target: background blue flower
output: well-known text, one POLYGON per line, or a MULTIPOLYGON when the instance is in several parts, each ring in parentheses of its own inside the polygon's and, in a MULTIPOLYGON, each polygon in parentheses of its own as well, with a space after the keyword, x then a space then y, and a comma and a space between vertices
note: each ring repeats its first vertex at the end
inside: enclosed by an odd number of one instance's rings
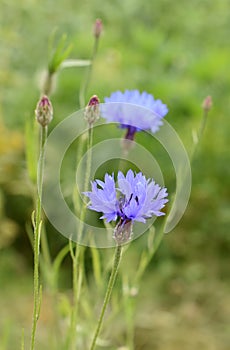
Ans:
POLYGON ((162 118, 168 113, 168 109, 166 105, 162 103, 162 101, 158 99, 156 101, 152 95, 145 92, 140 93, 138 90, 127 90, 123 93, 120 91, 113 92, 110 96, 104 99, 106 103, 110 103, 108 107, 102 107, 102 114, 105 119, 110 122, 119 122, 121 127, 128 129, 125 138, 133 140, 136 131, 145 130, 151 130, 154 134, 162 124, 162 118))

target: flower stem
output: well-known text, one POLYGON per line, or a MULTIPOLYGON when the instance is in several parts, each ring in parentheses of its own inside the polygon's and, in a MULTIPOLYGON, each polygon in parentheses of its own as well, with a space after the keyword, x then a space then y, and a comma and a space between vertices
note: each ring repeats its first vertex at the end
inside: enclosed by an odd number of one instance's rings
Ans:
POLYGON ((43 175, 44 169, 44 147, 47 137, 47 126, 41 127, 40 132, 40 148, 39 152, 40 156, 38 164, 37 195, 37 199, 35 219, 33 248, 34 252, 34 295, 33 318, 32 325, 31 342, 30 349, 34 350, 35 346, 35 339, 37 324, 39 318, 41 299, 41 288, 39 280, 39 270, 40 260, 39 262, 40 247, 41 225, 42 225, 41 216, 42 206, 41 208, 42 194, 43 175))
POLYGON ((98 48, 99 38, 96 37, 94 43, 94 45, 91 59, 91 63, 88 67, 87 71, 86 72, 86 76, 83 84, 80 90, 79 99, 80 104, 80 108, 84 108, 85 104, 85 96, 87 92, 88 88, 91 78, 93 66, 96 56, 98 48))
POLYGON ((92 154, 93 136, 93 128, 90 126, 88 130, 88 154, 86 168, 86 173, 84 187, 84 191, 87 191, 90 177, 91 170, 92 154))
POLYGON ((209 111, 204 109, 203 112, 202 120, 201 121, 197 135, 197 139, 193 146, 193 148, 190 157, 190 162, 191 164, 194 159, 198 146, 203 136, 205 128, 207 123, 207 119, 209 111))
MULTIPOLYGON (((83 278, 84 268, 84 249, 77 242, 76 244, 75 253, 73 253, 72 242, 70 241, 69 243, 72 260, 73 276, 73 309, 71 317, 70 334, 70 348, 74 348, 77 318, 78 306, 80 295, 83 278)), ((94 43, 93 51, 92 53, 91 64, 88 68, 86 72, 86 76, 82 86, 80 90, 79 99, 80 104, 80 108, 85 108, 85 97, 91 79, 93 64, 95 60, 97 52, 99 39, 100 38, 96 37, 94 43)), ((93 131, 92 127, 89 127, 88 132, 88 146, 87 144, 88 154, 86 168, 86 172, 84 186, 84 191, 87 191, 89 181, 90 177, 92 156, 92 151, 93 131)), ((80 224, 78 234, 78 240, 80 241, 83 231, 84 224, 83 224, 85 216, 86 208, 84 204, 80 214, 80 224)), ((80 138, 80 145, 78 150, 77 159, 78 161, 82 154, 84 143, 84 138, 82 135, 80 138)), ((79 207, 76 205, 76 209, 79 207)))
POLYGON ((25 350, 25 342, 24 344, 25 339, 24 328, 22 329, 21 340, 21 350, 25 350))
MULTIPOLYGON (((72 243, 70 240, 70 248, 72 260, 73 276, 73 308, 71 320, 70 333, 70 349, 75 349, 75 339, 77 319, 78 307, 83 280, 84 274, 84 255, 85 247, 80 246, 80 244, 76 243, 75 252, 73 252, 72 247, 72 243)), ((93 133, 93 128, 89 126, 88 133, 88 142, 87 149, 88 149, 86 166, 84 186, 84 191, 87 191, 90 177, 91 169, 92 155, 93 133)), ((86 207, 87 206, 83 205, 80 215, 80 223, 78 233, 78 242, 80 241, 83 233, 84 226, 84 222, 86 211, 86 207)))
POLYGON ((126 305, 125 306, 126 315, 127 329, 127 345, 129 350, 134 350, 134 341, 135 317, 136 298, 133 296, 127 296, 126 300, 125 301, 126 305))
POLYGON ((113 288, 116 278, 119 266, 120 261, 121 259, 122 247, 121 245, 117 245, 115 252, 114 259, 114 261, 112 270, 108 284, 103 304, 94 335, 93 340, 91 344, 90 350, 94 350, 95 348, 97 339, 100 332, 104 316, 108 303, 110 299, 113 288))

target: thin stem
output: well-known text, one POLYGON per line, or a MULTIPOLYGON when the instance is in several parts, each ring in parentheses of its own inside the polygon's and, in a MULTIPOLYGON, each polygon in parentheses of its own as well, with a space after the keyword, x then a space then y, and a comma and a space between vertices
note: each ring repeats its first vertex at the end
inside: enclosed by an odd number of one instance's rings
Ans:
MULTIPOLYGON (((83 152, 85 145, 86 141, 86 135, 84 134, 82 135, 80 135, 78 144, 77 148, 76 163, 77 164, 79 164, 80 163, 83 152)), ((74 206, 75 210, 77 213, 80 212, 80 207, 81 209, 80 202, 80 197, 78 192, 76 189, 74 200, 74 206)))
MULTIPOLYGON (((44 231, 42 236, 41 239, 41 246, 44 257, 45 262, 49 268, 50 271, 51 267, 51 257, 48 242, 46 232, 44 231)), ((54 76, 54 72, 50 72, 48 69, 47 73, 43 88, 43 90, 42 94, 48 96, 51 94, 52 90, 52 84, 54 76)), ((43 168, 41 176, 42 176, 40 187, 39 189, 40 197, 41 198, 42 185, 43 177, 43 168)), ((45 127, 46 131, 45 130, 46 133, 44 143, 45 143, 47 137, 48 127, 45 127)), ((40 155, 41 153, 41 148, 40 150, 40 155)), ((43 158, 43 162, 44 164, 44 160, 43 158)), ((44 158, 44 153, 43 156, 44 158)))
POLYGON ((41 246, 42 254, 44 258, 45 263, 48 267, 50 272, 51 268, 51 258, 50 253, 49 246, 47 238, 47 235, 45 230, 43 230, 43 234, 41 236, 41 246))
POLYGON ((128 348, 129 350, 133 350, 134 348, 134 332, 135 322, 134 324, 135 318, 135 305, 136 307, 135 301, 136 303, 136 298, 133 296, 128 296, 125 301, 126 320, 127 324, 127 342, 128 348))
MULTIPOLYGON (((73 296, 74 300, 73 311, 71 316, 70 335, 70 347, 75 347, 74 342, 76 330, 77 315, 78 309, 78 305, 80 294, 83 276, 83 268, 80 263, 84 264, 84 251, 79 244, 76 243, 75 254, 71 254, 72 259, 73 277, 73 296)), ((95 38, 91 61, 91 64, 88 68, 86 72, 86 76, 83 84, 80 90, 79 100, 80 104, 80 108, 85 108, 85 97, 91 78, 93 64, 95 60, 97 52, 98 46, 98 38, 95 38)), ((93 129, 89 126, 88 139, 88 154, 86 168, 86 173, 84 187, 84 191, 87 191, 89 179, 90 179, 91 166, 92 156, 92 151, 93 129)), ((80 240, 83 232, 85 213, 86 209, 84 205, 80 214, 80 223, 78 235, 80 240)), ((80 159, 83 150, 84 142, 84 138, 82 135, 80 138, 80 146, 78 150, 77 158, 80 159)), ((70 246, 72 250, 72 242, 70 242, 70 246)))
POLYGON ((40 156, 38 164, 38 180, 37 191, 38 189, 37 197, 36 214, 35 218, 34 237, 33 250, 34 248, 34 298, 33 317, 32 326, 31 341, 30 350, 34 350, 35 346, 35 339, 37 324, 39 318, 41 297, 40 292, 41 291, 39 279, 39 273, 40 261, 39 263, 40 245, 41 221, 41 215, 42 207, 41 209, 42 193, 43 176, 44 168, 44 147, 47 137, 47 126, 45 127, 41 127, 40 134, 40 156))
POLYGON ((108 303, 110 299, 113 288, 116 278, 119 266, 119 264, 121 259, 122 247, 121 245, 117 245, 115 252, 113 266, 109 281, 106 292, 103 304, 99 318, 90 349, 90 350, 94 350, 95 348, 97 339, 100 332, 104 316, 108 303))
POLYGON ((53 265, 53 287, 56 291, 58 278, 58 273, 62 262, 66 256, 69 252, 70 251, 69 244, 67 244, 61 249, 55 258, 53 265))
POLYGON ((83 84, 80 90, 79 100, 80 104, 80 108, 84 108, 85 104, 85 96, 87 92, 88 88, 91 78, 93 66, 96 56, 98 48, 99 38, 96 37, 94 43, 94 45, 91 60, 91 65, 89 65, 87 70, 86 72, 86 76, 83 84))
POLYGON ((128 140, 123 137, 121 141, 121 146, 120 144, 121 150, 121 156, 119 160, 118 167, 118 171, 122 171, 123 172, 127 171, 127 165, 126 161, 130 151, 135 147, 135 143, 133 141, 129 140, 128 140))
POLYGON ((84 187, 84 191, 87 191, 90 177, 91 170, 92 154, 93 136, 93 128, 90 126, 88 130, 88 154, 86 166, 86 173, 84 187))
POLYGON ((46 74, 47 74, 46 77, 45 82, 43 88, 43 94, 49 96, 52 90, 52 86, 53 80, 54 72, 50 72, 49 69, 46 74))
MULTIPOLYGON (((75 339, 77 318, 78 308, 81 291, 83 281, 84 271, 84 254, 85 248, 76 243, 75 254, 71 254, 72 259, 73 277, 73 310, 71 319, 70 336, 70 340, 71 348, 75 348, 75 339)), ((87 191, 90 177, 91 169, 92 155, 93 133, 93 128, 89 126, 88 133, 88 144, 87 148, 88 150, 87 156, 85 176, 84 187, 83 186, 84 191, 87 191)), ((80 241, 83 233, 84 226, 84 222, 86 211, 86 207, 87 206, 83 205, 80 215, 80 223, 78 233, 78 241, 80 241)))
POLYGON ((205 126, 206 126, 208 113, 210 111, 204 110, 203 112, 203 116, 200 127, 198 134, 198 140, 200 141, 201 138, 204 132, 205 126))
POLYGON ((21 350, 24 350, 25 348, 25 333, 24 335, 25 331, 24 333, 24 328, 22 329, 21 340, 21 350))
MULTIPOLYGON (((133 350, 134 346, 135 313, 136 305, 136 293, 134 290, 134 294, 131 293, 129 285, 127 276, 125 276, 123 282, 124 308, 126 316, 126 332, 127 336, 126 340, 128 349, 133 350)), ((150 228, 151 239, 148 242, 148 256, 144 255, 144 259, 141 260, 134 279, 132 284, 134 288, 138 288, 141 278, 154 255, 158 248, 163 238, 164 234, 164 228, 165 224, 163 223, 158 234, 159 235, 155 236, 155 228, 152 233, 150 228)))
POLYGON ((207 122, 207 118, 209 111, 205 109, 203 110, 203 114, 199 129, 197 135, 197 139, 194 144, 191 154, 190 159, 190 164, 193 161, 198 145, 199 144, 204 133, 205 127, 207 122))
POLYGON ((126 321, 126 339, 127 349, 132 350, 134 349, 134 323, 135 319, 134 314, 135 314, 134 310, 135 308, 136 296, 135 295, 131 295, 131 292, 127 274, 125 274, 122 279, 123 291, 123 305, 126 321))

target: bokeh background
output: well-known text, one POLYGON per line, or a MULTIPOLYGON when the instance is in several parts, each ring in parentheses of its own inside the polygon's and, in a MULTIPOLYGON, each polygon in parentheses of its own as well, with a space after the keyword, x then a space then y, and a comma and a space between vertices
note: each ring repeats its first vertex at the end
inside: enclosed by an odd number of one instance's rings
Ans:
MULTIPOLYGON (((184 349, 223 350, 229 348, 230 341, 229 252, 230 185, 229 156, 230 106, 229 102, 230 80, 229 68, 230 54, 229 38, 230 5, 228 0, 210 1, 186 0, 175 2, 169 0, 143 1, 138 0, 90 1, 72 1, 0 0, 0 9, 0 170, 0 350, 19 349, 22 326, 29 333, 32 310, 32 251, 25 229, 33 209, 32 188, 28 177, 25 158, 25 121, 34 118, 34 111, 39 94, 39 81, 43 70, 47 65, 49 39, 54 30, 61 35, 65 33, 73 46, 71 57, 88 59, 91 55, 93 43, 92 26, 96 18, 102 18, 104 26, 87 98, 96 93, 101 100, 115 90, 134 89, 144 90, 163 100, 170 109, 167 119, 179 134, 189 153, 192 149, 192 131, 198 129, 202 116, 201 103, 208 94, 213 97, 213 107, 209 114, 205 131, 192 165, 193 183, 191 198, 185 215, 173 232, 165 236, 160 248, 147 269, 140 290, 135 321, 135 337, 136 349, 157 350, 184 349)), ((60 72, 52 101, 55 111, 55 117, 51 128, 79 107, 78 97, 80 85, 85 75, 85 68, 73 68, 60 72)), ((39 332, 39 349, 49 349, 47 342, 47 329, 50 325, 49 310, 49 300, 45 297, 39 332)), ((60 234, 48 236, 54 255, 66 241, 60 234)), ((70 291, 70 276, 68 261, 63 271, 62 291, 70 291)), ((139 255, 140 245, 138 240, 133 243, 135 254, 139 255)))

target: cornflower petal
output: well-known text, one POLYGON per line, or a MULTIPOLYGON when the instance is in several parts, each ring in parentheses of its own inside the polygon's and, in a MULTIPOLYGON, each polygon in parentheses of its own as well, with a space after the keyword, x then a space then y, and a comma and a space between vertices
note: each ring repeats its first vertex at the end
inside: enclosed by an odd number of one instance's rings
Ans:
MULTIPOLYGON (((133 136, 136 131, 145 130, 150 130, 154 133, 159 130, 159 127, 163 124, 162 120, 168 112, 167 105, 163 103, 160 99, 155 100, 153 95, 149 94, 145 91, 141 93, 137 90, 125 90, 124 94, 120 91, 113 92, 109 97, 105 97, 104 99, 106 103, 110 103, 109 110, 105 108, 102 114, 108 122, 119 122, 122 128, 132 128, 133 136), (135 105, 144 108, 142 109, 138 108, 135 110, 128 105, 135 105)), ((129 134, 129 138, 133 137, 129 134)))
POLYGON ((104 213, 104 217, 102 218, 106 218, 108 222, 114 220, 116 220, 117 216, 117 202, 115 186, 114 177, 115 176, 106 174, 104 180, 104 182, 100 180, 96 180, 92 182, 91 183, 92 191, 84 192, 85 195, 89 197, 90 201, 88 208, 95 211, 104 213), (97 187, 99 186, 100 188, 97 187))
POLYGON ((90 199, 89 209, 102 213, 101 219, 106 219, 107 222, 118 220, 114 236, 115 237, 119 237, 119 242, 123 241, 120 235, 124 227, 125 232, 125 241, 128 236, 127 232, 131 234, 132 230, 132 224, 136 221, 145 223, 147 218, 151 218, 153 215, 158 216, 166 215, 161 210, 169 200, 165 197, 169 196, 166 188, 162 188, 151 179, 146 179, 144 175, 140 172, 136 174, 130 169, 125 176, 120 170, 118 174, 117 178, 118 182, 118 188, 115 187, 114 175, 105 174, 104 181, 96 180, 91 183, 92 190, 84 193, 90 199))

